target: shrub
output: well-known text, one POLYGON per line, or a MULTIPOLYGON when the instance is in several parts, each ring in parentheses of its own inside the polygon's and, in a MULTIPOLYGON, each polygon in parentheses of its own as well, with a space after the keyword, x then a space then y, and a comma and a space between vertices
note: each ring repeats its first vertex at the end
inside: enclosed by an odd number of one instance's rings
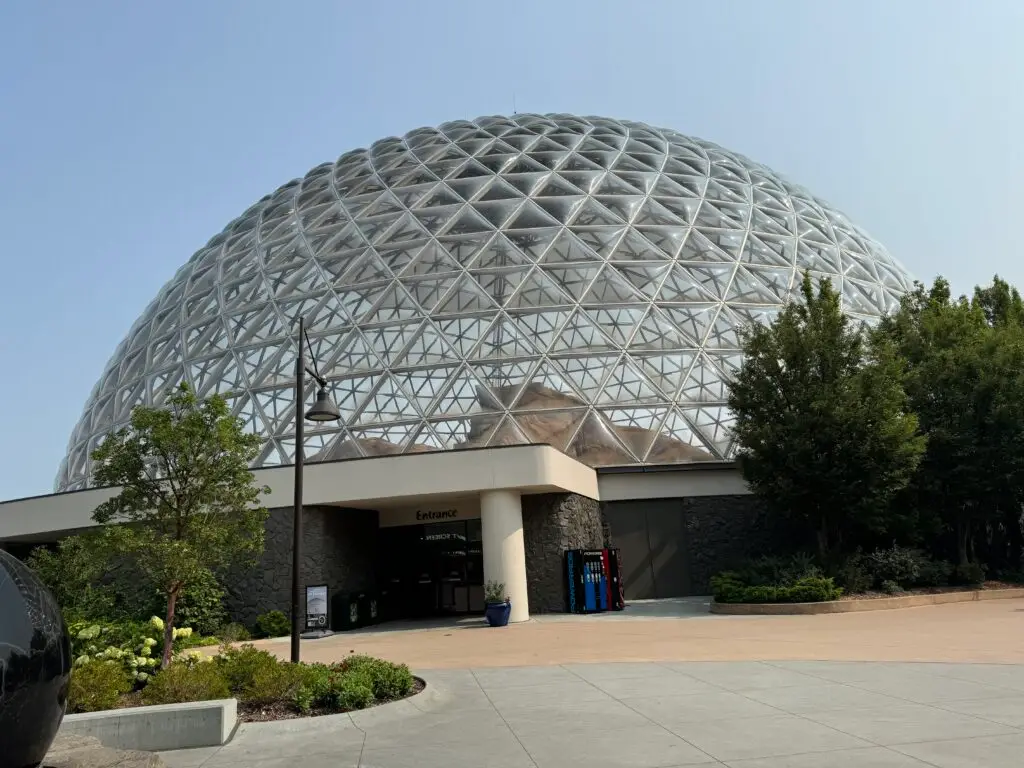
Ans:
POLYGON ((360 669, 341 674, 331 691, 331 709, 342 711, 363 709, 371 704, 374 699, 372 676, 367 669, 360 669))
POLYGON ((132 679, 122 665, 114 661, 92 661, 72 668, 69 688, 68 713, 81 713, 112 709, 117 706, 121 697, 132 690, 132 679))
POLYGON ((881 587, 882 591, 891 595, 896 595, 901 593, 905 590, 896 582, 891 580, 886 580, 882 582, 881 587))
POLYGON ((315 663, 300 665, 301 684, 293 697, 293 703, 298 712, 307 713, 314 707, 324 707, 332 705, 331 696, 335 678, 340 676, 340 670, 323 664, 315 663))
POLYGON ((986 572, 985 565, 978 563, 969 563, 965 565, 958 565, 953 569, 952 578, 954 582, 959 585, 972 586, 978 586, 984 583, 986 572))
MULTIPOLYGON (((208 571, 201 571, 196 579, 186 584, 177 602, 175 612, 175 625, 180 626, 189 626, 202 635, 214 635, 225 621, 225 612, 223 602, 225 592, 213 574, 208 571)), ((165 598, 160 594, 157 603, 160 613, 165 610, 165 598)), ((153 612, 158 610, 155 606, 153 612)))
POLYGON ((291 630, 291 624, 288 618, 282 611, 276 610, 265 613, 258 617, 256 623, 257 631, 260 636, 273 638, 286 636, 290 634, 291 630))
POLYGON ((243 625, 239 623, 229 623, 223 627, 216 633, 224 643, 234 643, 249 640, 251 636, 249 630, 243 625))
POLYGON ((876 550, 867 556, 866 561, 867 566, 873 577, 874 583, 880 585, 887 581, 891 581, 903 587, 915 585, 920 577, 921 565, 926 559, 919 551, 899 546, 894 544, 891 548, 876 550))
POLYGON ((277 668, 282 664, 274 655, 264 650, 257 649, 251 645, 244 645, 239 648, 226 648, 216 659, 216 666, 220 669, 232 692, 253 691, 256 680, 272 680, 277 668))
POLYGON ((823 572, 815 563, 813 557, 805 553, 798 553, 789 557, 764 556, 744 562, 735 572, 743 583, 753 586, 790 586, 801 578, 823 576, 823 572))
POLYGON ((810 576, 799 579, 787 586, 763 585, 745 585, 736 572, 726 572, 712 577, 711 582, 715 601, 725 603, 772 603, 795 602, 820 602, 839 599, 843 590, 835 586, 833 579, 819 576, 810 576))
POLYGON ((395 664, 388 661, 367 656, 358 655, 347 658, 341 665, 343 673, 347 675, 366 672, 370 679, 374 698, 381 701, 386 701, 407 695, 412 688, 413 682, 413 676, 407 666, 395 664))
POLYGON ((149 705, 166 704, 223 699, 229 698, 231 694, 228 684, 218 665, 213 663, 204 663, 192 664, 180 661, 176 661, 154 676, 143 690, 142 697, 145 704, 149 705))
POLYGON ((919 575, 915 585, 926 587, 939 587, 949 585, 953 570, 952 564, 946 561, 938 560, 925 559, 920 565, 919 575))
POLYGON ((251 678, 236 692, 240 701, 255 704, 267 704, 279 701, 292 701, 302 687, 303 679, 301 666, 280 662, 275 665, 258 665, 253 669, 251 678))
POLYGON ((865 564, 863 555, 857 553, 846 558, 837 569, 835 577, 838 584, 848 593, 861 593, 869 591, 874 586, 874 579, 865 564))

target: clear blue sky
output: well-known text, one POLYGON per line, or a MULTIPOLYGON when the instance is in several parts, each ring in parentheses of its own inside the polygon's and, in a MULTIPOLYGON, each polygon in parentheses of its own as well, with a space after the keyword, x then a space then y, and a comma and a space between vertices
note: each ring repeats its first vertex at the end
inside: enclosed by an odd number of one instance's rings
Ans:
POLYGON ((382 137, 453 119, 512 111, 556 111, 629 118, 701 136, 764 162, 830 201, 882 241, 921 280, 943 272, 961 292, 997 273, 1024 285, 1024 260, 1018 243, 1024 157, 1019 147, 1024 115, 1023 3, 1018 0, 704 0, 519 0, 507 4, 466 0, 323 1, 231 0, 140 3, 106 0, 9 0, 0 4, 0 293, 0 333, 4 374, 0 379, 0 499, 48 492, 81 407, 113 349, 157 290, 198 247, 257 199, 310 167, 382 137))

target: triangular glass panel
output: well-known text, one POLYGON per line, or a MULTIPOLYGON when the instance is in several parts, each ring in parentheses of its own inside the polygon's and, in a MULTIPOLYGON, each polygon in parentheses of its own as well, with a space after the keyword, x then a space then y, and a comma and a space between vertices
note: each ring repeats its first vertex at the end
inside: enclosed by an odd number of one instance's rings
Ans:
POLYGON ((679 351, 675 352, 650 353, 634 354, 633 358, 641 368, 655 387, 666 396, 669 401, 673 400, 681 385, 691 368, 697 356, 697 351, 679 351))
POLYGON ((511 244, 526 257, 526 263, 538 261, 558 234, 564 230, 558 227, 524 230, 506 230, 503 235, 499 234, 494 240, 506 237, 511 244))
POLYGON ((341 424, 351 424, 354 416, 370 396, 381 375, 358 375, 356 376, 346 376, 342 378, 329 380, 328 388, 333 397, 341 415, 341 424))
POLYGON ((385 192, 369 205, 362 209, 358 217, 360 219, 382 214, 401 213, 405 210, 391 192, 385 192))
POLYGON ((541 261, 545 264, 556 264, 568 262, 587 262, 602 261, 601 256, 585 244, 568 230, 556 230, 557 235, 551 245, 545 252, 541 261))
POLYGON ((494 447, 528 444, 535 441, 526 435, 521 427, 512 416, 506 416, 492 429, 488 430, 485 438, 478 444, 494 447))
POLYGON ((658 261, 646 262, 636 261, 634 262, 618 263, 613 265, 625 279, 643 295, 653 298, 657 295, 660 287, 666 277, 671 265, 665 262, 658 261))
POLYGON ((428 444, 440 450, 451 450, 461 447, 467 447, 467 445, 473 424, 473 420, 467 419, 452 419, 428 422, 426 430, 417 437, 418 442, 428 444), (425 433, 429 430, 429 438, 425 433))
POLYGON ((492 310, 497 307, 495 300, 472 278, 467 275, 463 275, 439 306, 435 309, 435 313, 441 316, 492 310))
POLYGON ((573 303, 540 268, 534 268, 523 280, 514 293, 506 303, 506 307, 520 309, 530 307, 550 307, 568 305, 573 303))
POLYGON ((728 393, 723 375, 711 361, 702 354, 696 365, 693 366, 676 397, 678 401, 688 403, 699 403, 704 402, 725 403, 728 398, 728 393))
POLYGON ((560 177, 583 193, 590 194, 592 189, 597 185, 606 173, 593 164, 587 165, 595 170, 583 169, 572 169, 565 165, 559 172, 560 177))
POLYGON ((504 181, 499 177, 491 183, 480 197, 479 201, 517 200, 521 200, 522 196, 519 190, 504 181))
POLYGON ((681 262, 707 262, 719 265, 726 264, 731 266, 736 260, 732 258, 724 251, 715 245, 705 236, 694 228, 677 255, 677 260, 681 262))
POLYGON ((470 235, 443 235, 438 238, 439 243, 461 266, 465 267, 471 264, 486 244, 494 241, 495 235, 493 231, 488 231, 470 235))
POLYGON ((252 396, 263 416, 263 421, 269 434, 274 435, 282 434, 294 420, 294 404, 295 390, 291 387, 283 387, 277 389, 253 392, 252 396))
POLYGON ((671 269, 657 296, 659 303, 704 302, 723 298, 718 294, 724 291, 732 272, 731 267, 695 267, 688 265, 674 264, 671 269))
POLYGON ((648 455, 647 459, 648 463, 673 463, 682 461, 707 460, 715 458, 709 447, 695 429, 693 425, 676 410, 672 409, 667 416, 661 428, 661 434, 676 444, 675 446, 665 446, 660 452, 656 441, 654 448, 648 455), (670 452, 677 455, 670 457, 666 456, 670 452), (655 452, 662 455, 656 457, 655 452))
POLYGON ((409 320, 421 316, 422 311, 402 285, 394 282, 383 294, 371 311, 362 317, 362 322, 369 323, 382 323, 400 320, 409 320))
POLYGON ((458 195, 453 192, 447 184, 442 182, 435 185, 431 188, 430 192, 421 196, 414 207, 417 210, 432 208, 441 208, 456 205, 461 205, 463 202, 458 195))
POLYGON ((501 228, 503 224, 509 220, 515 213, 518 207, 522 205, 522 200, 511 200, 492 202, 476 202, 472 204, 473 209, 482 216, 496 228, 501 228))
POLYGON ((641 371, 625 354, 610 370, 602 386, 602 391, 595 402, 599 404, 620 403, 647 403, 664 401, 665 397, 647 378, 641 371))
POLYGON ((568 376, 556 366, 545 360, 541 360, 533 371, 527 386, 521 390, 515 402, 509 405, 514 410, 537 410, 551 408, 561 408, 586 405, 581 393, 575 389, 568 376))
POLYGON ((423 415, 416 407, 395 379, 389 374, 383 374, 379 379, 377 386, 370 397, 365 402, 355 420, 354 424, 368 424, 385 423, 404 420, 422 419, 423 415))
POLYGON ((415 255, 421 247, 421 243, 414 243, 410 242, 393 248, 381 249, 377 249, 377 254, 392 273, 398 275, 411 262, 415 255))
POLYGON ((463 416, 483 411, 492 411, 500 408, 486 389, 467 367, 463 367, 449 372, 439 398, 431 411, 432 416, 463 416))
MULTIPOLYGON (((521 389, 530 379, 533 370, 536 365, 535 361, 521 360, 501 362, 491 361, 470 363, 470 367, 477 379, 483 383, 497 407, 509 407, 511 403, 515 401, 521 389)), ((478 393, 478 401, 489 409, 494 406, 486 406, 485 393, 478 393)))
POLYGON ((571 442, 564 452, 578 461, 591 466, 607 466, 635 464, 639 460, 619 438, 612 426, 595 412, 590 412, 584 417, 571 442))
POLYGON ((643 261, 664 258, 664 254, 651 243, 646 240, 630 227, 616 245, 615 249, 608 258, 613 261, 625 261, 638 260, 643 261))
POLYGON ((531 196, 535 197, 578 197, 585 194, 585 190, 581 190, 557 173, 550 175, 544 183, 540 185, 536 192, 531 196))
POLYGON ((603 258, 610 258, 617 244, 625 232, 625 228, 597 227, 583 227, 573 226, 572 231, 575 236, 593 251, 603 258))
POLYGON ((799 271, 812 270, 841 273, 841 262, 838 248, 834 246, 808 242, 803 239, 798 239, 797 244, 796 266, 799 271))
POLYGON ((371 284, 393 279, 394 274, 386 265, 375 251, 369 250, 353 263, 349 269, 340 280, 334 282, 336 289, 347 288, 364 284, 371 284))
POLYGON ((618 226, 626 223, 626 219, 609 210, 592 198, 588 198, 578 209, 571 223, 573 227, 608 226, 618 226))
POLYGON ((353 323, 358 322, 365 316, 382 297, 389 286, 383 282, 367 286, 355 286, 347 290, 341 290, 337 291, 338 302, 343 312, 350 318, 353 323))
POLYGON ((672 214, 689 224, 694 224, 698 221, 699 212, 704 201, 697 197, 692 198, 680 197, 666 197, 660 196, 654 198, 662 207, 666 209, 672 214))
POLYGON ((643 461, 659 433, 669 409, 662 407, 646 407, 644 408, 614 408, 602 409, 598 411, 602 419, 609 424, 615 434, 630 450, 637 459, 643 461))
POLYGON ((405 212, 390 230, 376 240, 376 244, 380 247, 385 248, 404 244, 409 245, 416 241, 422 241, 429 237, 429 233, 424 229, 413 215, 405 212))
POLYGON ((506 226, 510 229, 530 229, 544 227, 558 226, 561 222, 531 201, 526 201, 518 210, 506 226))
POLYGON ((434 324, 428 321, 420 329, 400 354, 396 348, 393 358, 393 365, 410 366, 430 365, 435 366, 452 361, 456 357, 452 348, 447 340, 434 324))
POLYGON ((739 337, 739 331, 743 326, 742 321, 731 313, 726 307, 722 307, 704 341, 704 348, 709 349, 720 349, 737 350, 741 348, 741 341, 739 337))
POLYGON ((404 323, 369 329, 364 329, 363 333, 370 346, 381 360, 385 367, 390 367, 396 364, 403 350, 410 341, 418 332, 424 321, 420 320, 413 320, 404 323))
POLYGON ((609 370, 618 360, 618 353, 553 358, 552 363, 562 370, 572 385, 572 388, 582 396, 583 402, 592 403, 598 395, 602 384, 609 370))
POLYGON ((601 269, 601 264, 594 262, 589 264, 575 265, 547 265, 543 268, 545 273, 550 276, 563 291, 578 301, 585 295, 589 287, 601 269))
POLYGON ((559 339, 559 335, 569 318, 571 313, 566 309, 509 313, 512 318, 524 331, 529 339, 542 351, 552 351, 559 339))
POLYGON ((646 303, 644 297, 632 287, 630 283, 624 279, 616 268, 611 265, 606 265, 584 296, 580 303, 594 305, 599 305, 629 303, 646 303))
POLYGON ((870 314, 883 314, 887 309, 888 299, 882 286, 877 283, 868 283, 857 280, 847 279, 844 283, 842 298, 844 305, 850 312, 870 314))
POLYGON ((324 370, 331 376, 346 376, 354 372, 376 370, 383 367, 382 361, 374 350, 371 342, 366 339, 358 329, 353 329, 347 336, 339 340, 335 336, 335 344, 328 357, 320 357, 324 370))
POLYGON ((445 235, 462 235, 493 231, 495 226, 471 207, 471 206, 466 205, 446 228, 445 235))
POLYGON ((643 317, 646 311, 643 306, 618 307, 598 308, 591 308, 587 310, 591 319, 603 332, 610 339, 615 343, 625 347, 634 330, 643 317))
POLYGON ((789 298, 794 272, 791 267, 752 266, 746 267, 737 267, 737 277, 728 297, 730 301, 749 303, 785 303, 789 298), (747 275, 751 276, 758 283, 754 286, 747 275), (760 298, 745 298, 749 290, 751 295, 760 298), (765 292, 761 287, 767 288, 765 292))
POLYGON ((437 180, 431 176, 431 181, 425 183, 406 185, 392 190, 395 196, 405 208, 411 208, 416 206, 434 191, 437 187, 437 180))
POLYGON ((503 313, 498 316, 481 341, 466 358, 479 360, 495 358, 509 358, 530 357, 538 355, 539 351, 527 335, 522 332, 521 327, 503 313))
MULTIPOLYGON (((241 420, 243 431, 250 434, 266 435, 267 431, 264 426, 262 416, 248 393, 243 393, 232 401, 232 415, 241 420)), ((162 403, 164 399, 162 395, 159 399, 153 398, 154 404, 162 403)))
POLYGON ((610 341, 590 318, 584 310, 577 310, 570 317, 550 347, 548 352, 557 353, 577 351, 613 349, 615 345, 610 341))
POLYGON ((403 273, 403 277, 426 275, 434 276, 441 274, 462 272, 462 267, 450 256, 446 250, 435 241, 430 241, 420 249, 403 273))
POLYGON ((741 330, 755 324, 770 325, 777 317, 783 305, 742 305, 733 303, 728 307, 736 319, 737 329, 741 330))
POLYGON ((450 288, 455 284, 457 277, 453 274, 440 278, 419 278, 415 279, 403 278, 401 282, 414 301, 420 312, 430 314, 450 288))
POLYGON ((489 317, 468 317, 464 316, 453 318, 436 318, 435 322, 442 336, 454 347, 459 357, 463 359, 467 357, 472 349, 485 334, 490 324, 489 317))
POLYGON ((745 244, 742 260, 751 264, 788 267, 792 268, 795 262, 797 249, 795 238, 787 237, 774 237, 750 233, 745 244))
POLYGON ((872 262, 869 258, 861 256, 853 251, 841 251, 841 256, 843 267, 843 274, 847 277, 871 282, 877 280, 877 276, 874 272, 872 262))
POLYGON ((530 196, 533 190, 545 179, 549 176, 548 172, 521 173, 514 174, 506 172, 502 177, 505 182, 512 186, 525 196, 530 196))
POLYGON ((463 208, 464 204, 458 204, 435 207, 416 209, 412 212, 422 225, 430 232, 434 234, 438 233, 446 226, 451 223, 463 208))
POLYGON ((717 304, 683 304, 673 306, 669 305, 662 308, 665 317, 678 329, 686 343, 684 347, 698 347, 702 344, 718 315, 721 305, 717 304))
POLYGON ((420 428, 419 423, 406 423, 389 425, 385 427, 365 429, 352 429, 352 443, 356 446, 362 455, 367 457, 395 455, 405 452, 409 450, 414 437, 420 428))
POLYGON ((714 449, 717 454, 725 456, 732 443, 731 428, 735 420, 725 406, 710 406, 710 407, 688 408, 681 409, 681 413, 700 435, 703 441, 714 449))
POLYGON ((468 178, 451 179, 446 182, 451 191, 458 195, 460 199, 468 201, 474 199, 480 192, 485 187, 492 181, 493 176, 489 174, 486 176, 479 176, 475 175, 468 178))
POLYGON ((541 172, 542 173, 548 170, 544 165, 526 155, 520 155, 516 160, 504 169, 504 173, 509 174, 525 174, 541 172))
POLYGON ((570 221, 587 199, 583 196, 565 196, 563 197, 540 198, 536 200, 536 204, 549 215, 558 221, 564 223, 570 221))

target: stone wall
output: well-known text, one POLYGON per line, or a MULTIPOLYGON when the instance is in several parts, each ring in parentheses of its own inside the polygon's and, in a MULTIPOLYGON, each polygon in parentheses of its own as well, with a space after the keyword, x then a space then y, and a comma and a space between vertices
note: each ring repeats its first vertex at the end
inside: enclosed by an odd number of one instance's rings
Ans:
POLYGON ((563 554, 566 549, 585 548, 601 548, 604 544, 601 508, 597 501, 574 494, 523 495, 522 504, 529 606, 531 613, 562 612, 566 610, 566 598, 563 571, 563 554))
MULTIPOLYGON (((303 579, 306 585, 327 584, 331 596, 339 592, 364 590, 374 586, 378 521, 377 511, 350 509, 305 507, 303 521, 303 579)), ((291 600, 292 534, 293 517, 291 508, 272 509, 266 525, 265 549, 258 566, 237 572, 226 579, 227 595, 225 602, 230 618, 251 627, 259 615, 271 610, 279 610, 290 616, 291 600)))

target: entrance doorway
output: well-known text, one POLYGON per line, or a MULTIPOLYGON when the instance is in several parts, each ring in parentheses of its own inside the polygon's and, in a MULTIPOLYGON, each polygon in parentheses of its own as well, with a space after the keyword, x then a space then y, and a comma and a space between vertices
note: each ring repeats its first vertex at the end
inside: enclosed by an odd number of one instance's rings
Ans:
POLYGON ((378 579, 384 611, 389 618, 400 619, 472 614, 484 612, 484 605, 481 524, 479 518, 409 526, 383 527, 379 529, 378 579))

